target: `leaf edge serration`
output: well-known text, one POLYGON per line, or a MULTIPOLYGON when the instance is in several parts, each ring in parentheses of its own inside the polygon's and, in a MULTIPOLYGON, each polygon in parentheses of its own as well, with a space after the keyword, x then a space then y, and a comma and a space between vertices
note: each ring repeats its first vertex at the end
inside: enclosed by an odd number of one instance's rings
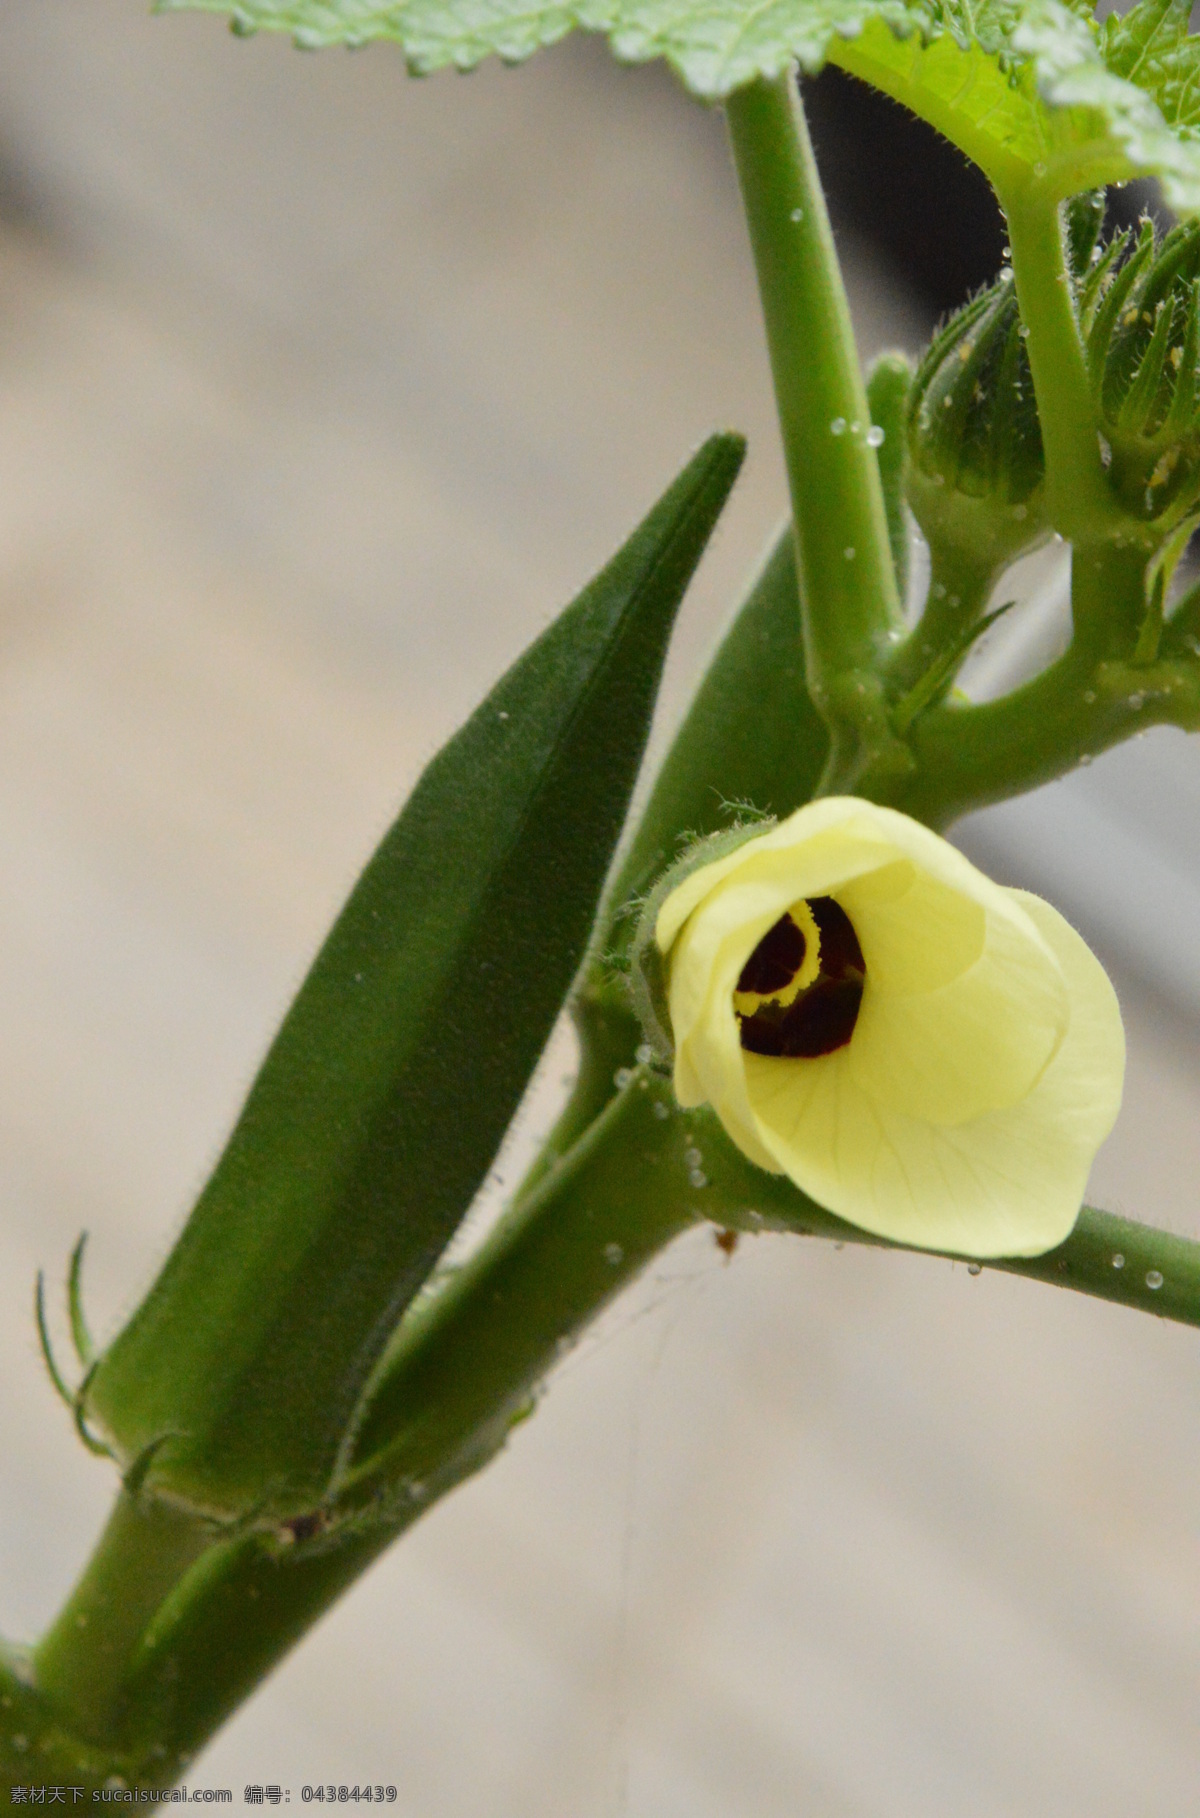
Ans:
POLYGON ((794 62, 813 73, 830 59, 893 95, 935 125, 980 164, 1001 191, 1015 182, 1036 183, 1056 195, 1139 176, 1159 177, 1168 203, 1182 214, 1200 213, 1200 34, 1188 36, 1184 0, 1144 0, 1122 19, 1099 26, 1079 0, 816 0, 525 0, 154 0, 157 13, 201 11, 224 15, 237 34, 287 33, 300 48, 361 47, 378 40, 397 44, 412 75, 474 68, 492 56, 517 64, 579 29, 605 34, 618 61, 636 64, 663 58, 697 98, 717 103, 755 77, 775 78, 794 62), (870 55, 884 35, 903 55, 870 55), (946 82, 957 51, 966 61, 946 82))

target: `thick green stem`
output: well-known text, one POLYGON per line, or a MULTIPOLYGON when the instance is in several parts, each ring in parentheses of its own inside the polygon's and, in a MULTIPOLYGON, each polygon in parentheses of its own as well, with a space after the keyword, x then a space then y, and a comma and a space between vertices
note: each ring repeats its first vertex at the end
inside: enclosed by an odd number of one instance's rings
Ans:
POLYGON ((753 82, 729 97, 726 112, 757 271, 793 508, 808 681, 813 698, 836 736, 870 736, 876 666, 901 624, 878 464, 868 438, 871 420, 829 221, 795 82, 787 76, 753 82))
POLYGON ((386 1360, 356 1444, 356 1465, 339 1495, 342 1502, 360 1499, 365 1485, 416 1478, 433 1485, 447 1462, 501 1437, 542 1376, 609 1299, 669 1240, 704 1214, 702 1196, 688 1189, 687 1141, 666 1081, 638 1067, 596 1122, 532 1193, 513 1205, 491 1238, 444 1289, 404 1322, 386 1360))
POLYGON ((1090 540, 1116 526, 1117 508, 1106 481, 1084 347, 1075 310, 1060 206, 1037 191, 1002 195, 1009 235, 1015 281, 1035 388, 1046 460, 1046 511, 1056 531, 1072 540, 1090 540))
POLYGON ((1094 543, 1078 541, 1071 552, 1071 599, 1073 630, 1073 647, 1079 658, 1095 662, 1133 660, 1147 610, 1146 575, 1150 552, 1147 547, 1131 542, 1116 543, 1112 539, 1094 543))
POLYGON ((1138 732, 1156 724, 1173 724, 1188 730, 1200 730, 1200 667, 1194 658, 1174 658, 1139 667, 1131 660, 1093 661, 1071 650, 1042 673, 999 700, 971 706, 951 702, 921 715, 910 735, 918 764, 912 774, 876 797, 941 830, 959 816, 1042 785, 1138 732))
POLYGON ((616 1082, 622 1069, 631 1069, 642 1037, 641 1027, 631 1010, 617 1000, 617 992, 583 991, 572 1006, 572 1017, 579 1043, 579 1069, 569 1097, 544 1144, 513 1198, 525 1199, 570 1150, 605 1109, 618 1089, 616 1082))
POLYGON ((162 1504, 121 1493, 91 1562, 64 1608, 32 1656, 37 1685, 71 1729, 94 1742, 101 1742, 123 1729, 129 1668, 146 1628, 166 1596, 212 1542, 213 1528, 162 1504))
POLYGON ((898 697, 918 684, 945 650, 960 643, 965 632, 978 622, 987 604, 996 572, 991 564, 974 561, 970 552, 954 546, 935 549, 929 589, 920 621, 896 652, 887 672, 892 690, 898 697))

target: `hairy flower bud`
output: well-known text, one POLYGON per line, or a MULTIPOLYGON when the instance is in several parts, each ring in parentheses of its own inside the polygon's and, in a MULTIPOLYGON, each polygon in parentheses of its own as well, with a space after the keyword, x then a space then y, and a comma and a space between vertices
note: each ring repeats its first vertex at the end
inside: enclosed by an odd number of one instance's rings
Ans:
POLYGON ((1174 228, 1158 243, 1153 223, 1145 221, 1135 245, 1128 233, 1118 235, 1095 261, 1079 289, 1079 307, 1094 397, 1108 457, 1108 480, 1125 513, 1162 531, 1171 529, 1200 502, 1200 387, 1197 368, 1200 301, 1200 224, 1190 223, 1174 228))
MULTIPOLYGON (((909 395, 907 492, 910 506, 932 549, 963 553, 972 567, 995 573, 1041 542, 1051 529, 1043 514, 1044 453, 1033 380, 1012 272, 1007 266, 998 280, 950 318, 936 336, 921 361, 909 395)), ((1094 250, 1104 216, 1105 192, 1101 190, 1076 197, 1066 208, 1067 259, 1076 285, 1094 270, 1094 250)))
POLYGON ((975 562, 988 569, 1004 566, 1048 534, 1041 512, 1044 457, 1033 384, 1010 271, 951 318, 931 344, 918 369, 910 395, 908 422, 909 470, 907 484, 909 504, 932 549, 947 543, 970 551, 975 562))

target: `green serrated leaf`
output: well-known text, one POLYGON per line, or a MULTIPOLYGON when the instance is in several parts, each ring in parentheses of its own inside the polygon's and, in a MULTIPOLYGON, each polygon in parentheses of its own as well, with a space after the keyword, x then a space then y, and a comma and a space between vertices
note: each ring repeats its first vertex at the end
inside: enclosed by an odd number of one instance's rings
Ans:
POLYGON ((228 1518, 281 1519, 317 1504, 327 1489, 365 1381, 398 1318, 425 1280, 486 1174, 581 961, 642 755, 672 620, 742 461, 742 438, 725 435, 706 443, 610 565, 515 665, 428 768, 351 895, 274 1042, 222 1158, 150 1295, 101 1360, 80 1398, 112 1439, 126 1467, 167 1434, 149 1469, 151 1487, 192 1508, 228 1518))
POLYGON ((255 0, 155 0, 157 12, 200 10, 225 15, 237 35, 250 36, 261 30, 287 33, 300 48, 361 47, 378 39, 399 44, 414 75, 449 67, 467 71, 493 55, 518 63, 588 22, 581 17, 579 8, 540 0, 420 0, 255 0))
POLYGON ((1138 35, 1153 36, 1143 11, 1164 12, 1163 0, 1148 0, 1125 20, 1126 34, 1098 31, 1087 8, 1073 9, 1056 0, 1030 0, 1020 7, 1001 2, 980 12, 973 33, 964 33, 961 18, 903 40, 874 20, 855 40, 831 45, 830 60, 881 88, 934 124, 986 171, 1001 194, 1032 183, 1051 199, 1140 175, 1160 176, 1168 201, 1183 213, 1200 210, 1200 150, 1186 120, 1184 67, 1200 70, 1200 37, 1176 42, 1168 80, 1165 55, 1137 57, 1131 46, 1138 35))
POLYGON ((224 14, 238 32, 283 31, 308 48, 386 40, 398 43, 415 74, 447 67, 469 69, 491 55, 518 62, 577 28, 607 33, 617 58, 635 63, 664 57, 698 96, 720 98, 759 76, 776 77, 792 62, 815 71, 828 59, 891 94, 935 125, 984 169, 1000 190, 1033 182, 1054 198, 1139 175, 1160 176, 1169 203, 1181 212, 1200 212, 1200 39, 1187 33, 1187 0, 1144 0, 1132 12, 1098 27, 1085 0, 873 0, 580 0, 568 5, 544 0, 247 0, 158 0, 159 11, 198 9, 224 14))

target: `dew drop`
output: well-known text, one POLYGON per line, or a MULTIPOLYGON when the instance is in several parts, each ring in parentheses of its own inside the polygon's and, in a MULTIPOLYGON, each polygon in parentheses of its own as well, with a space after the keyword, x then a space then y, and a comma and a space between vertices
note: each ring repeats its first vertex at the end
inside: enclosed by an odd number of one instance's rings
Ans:
POLYGON ((1146 1272, 1145 1281, 1147 1288, 1153 1291, 1159 1290, 1163 1286, 1164 1278, 1160 1270, 1152 1269, 1146 1272))
POLYGON ((708 1186, 708 1178, 704 1172, 698 1168, 690 1170, 688 1177, 689 1184, 693 1189, 702 1190, 708 1186))
POLYGON ((1128 697, 1128 705, 1132 711, 1139 711, 1144 704, 1145 698, 1144 693, 1140 691, 1136 691, 1128 697))
POLYGON ((686 1148, 684 1152, 684 1159, 689 1168, 694 1168, 703 1164, 703 1153, 694 1145, 686 1148))
POLYGON ((497 713, 498 720, 507 721, 510 716, 508 711, 500 710, 497 713))
POLYGON ((862 426, 858 420, 853 420, 850 424, 850 431, 853 436, 857 436, 861 434, 862 426))
POLYGON ((981 1262, 975 1261, 967 1264, 967 1273, 973 1277, 980 1275, 982 1271, 983 1266, 981 1262))
POLYGON ((1082 698, 1085 704, 1090 705, 1095 704, 1097 697, 1096 691, 1088 689, 1084 692, 1082 698))
POLYGON ((617 1267, 623 1262, 625 1253, 623 1246, 615 1242, 611 1242, 604 1247, 604 1259, 607 1264, 613 1267, 617 1267))
POLYGON ((856 550, 854 546, 848 546, 843 550, 844 559, 848 562, 854 561, 856 555, 856 550))
POLYGON ((1078 760, 1078 767, 1086 767, 1090 766, 1093 760, 1092 754, 1088 753, 1082 753, 1078 760))
POLYGON ((616 1090, 622 1090, 629 1085, 633 1077, 633 1071, 625 1066, 615 1072, 613 1077, 616 1090))
POLYGON ((791 211, 790 218, 793 223, 800 223, 804 218, 804 209, 801 207, 796 207, 791 211))
POLYGON ((652 1112, 655 1117, 661 1120, 666 1120, 670 1115, 670 1110, 668 1105, 660 1100, 656 1100, 652 1107, 652 1112))
POLYGON ((885 432, 883 428, 873 424, 867 432, 865 439, 868 446, 875 448, 881 447, 885 440, 885 432))
POLYGON ((639 1065, 647 1065, 654 1059, 654 1051, 650 1044, 643 1042, 637 1048, 635 1052, 635 1058, 639 1065))
POLYGON ((1011 515, 1014 520, 1022 521, 1028 516, 1028 507, 1024 504, 1018 504, 1013 507, 1011 511, 1011 515))
POLYGON ((1111 1265, 1114 1270, 1121 1270, 1125 1267, 1126 1259, 1123 1253, 1115 1252, 1112 1256, 1111 1261, 1111 1265))
POLYGON ((845 418, 840 416, 833 419, 830 424, 830 432, 832 436, 839 437, 844 434, 847 426, 845 418))

